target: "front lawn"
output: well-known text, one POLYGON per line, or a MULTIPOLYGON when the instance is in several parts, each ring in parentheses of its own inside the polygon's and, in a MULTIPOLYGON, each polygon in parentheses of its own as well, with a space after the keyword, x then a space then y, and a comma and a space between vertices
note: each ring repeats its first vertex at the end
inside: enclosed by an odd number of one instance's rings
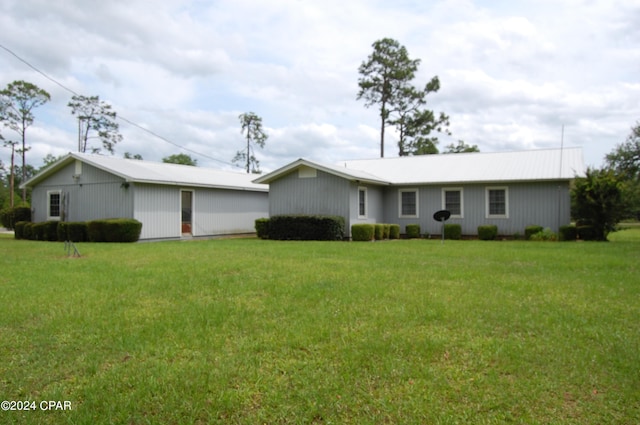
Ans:
POLYGON ((611 234, 609 243, 504 242, 401 240, 370 243, 314 242, 281 242, 246 239, 128 244, 77 244, 82 258, 68 258, 62 243, 18 241, 0 236, 0 400, 36 401, 36 411, 0 411, 0 423, 253 424, 344 424, 567 423, 571 424, 640 423, 640 228, 611 234), (42 410, 41 401, 70 401, 72 410, 42 410))

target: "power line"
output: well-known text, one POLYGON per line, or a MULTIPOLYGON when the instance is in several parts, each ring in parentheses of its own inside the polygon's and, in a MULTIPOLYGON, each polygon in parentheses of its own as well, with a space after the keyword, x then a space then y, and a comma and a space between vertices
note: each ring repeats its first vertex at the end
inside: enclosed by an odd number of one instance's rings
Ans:
MULTIPOLYGON (((121 120, 163 141, 181 149, 208 159, 219 162, 223 164, 238 167, 237 165, 221 160, 185 147, 178 144, 124 117, 119 114, 116 114, 116 118, 121 120)), ((0 44, 0 47, 33 70, 60 87, 76 96, 80 96, 78 93, 54 79, 36 67, 2 44, 0 44)))

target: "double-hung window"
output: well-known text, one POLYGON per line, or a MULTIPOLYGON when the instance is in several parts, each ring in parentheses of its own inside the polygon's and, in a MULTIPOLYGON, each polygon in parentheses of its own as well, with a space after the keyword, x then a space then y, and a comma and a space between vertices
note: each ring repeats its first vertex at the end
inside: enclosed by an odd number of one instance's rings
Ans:
POLYGON ((62 206, 62 200, 61 191, 47 191, 47 220, 60 220, 61 216, 62 206))
POLYGON ((399 192, 399 217, 404 218, 416 218, 419 216, 418 203, 418 189, 400 189, 399 192))
POLYGON ((367 216, 367 190, 365 187, 362 187, 358 188, 358 217, 361 218, 366 218, 367 216))
POLYGON ((486 187, 486 218, 509 218, 509 202, 508 187, 486 187))
POLYGON ((442 191, 442 209, 450 211, 451 217, 456 218, 463 218, 463 188, 443 188, 442 191))

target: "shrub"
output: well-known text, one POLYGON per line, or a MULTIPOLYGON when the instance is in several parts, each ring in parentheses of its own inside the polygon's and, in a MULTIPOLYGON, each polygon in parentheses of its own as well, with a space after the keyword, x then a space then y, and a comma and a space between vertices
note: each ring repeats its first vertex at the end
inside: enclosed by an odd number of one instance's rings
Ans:
POLYGON ((400 235, 400 226, 397 224, 390 224, 389 237, 391 239, 399 239, 400 235))
POLYGON ((498 232, 498 227, 495 225, 480 225, 482 226, 478 226, 478 236, 480 240, 494 240, 497 238, 498 232))
POLYGON ((41 241, 44 240, 44 222, 40 222, 38 223, 32 223, 31 240, 37 240, 41 241))
POLYGON ((564 225, 559 228, 559 240, 564 241, 575 241, 577 238, 577 229, 575 225, 564 225))
POLYGON ((88 239, 87 232, 88 234, 88 227, 86 222, 60 222, 58 225, 58 240, 61 241, 82 242, 86 242, 88 239))
POLYGON ((447 239, 460 240, 462 235, 461 226, 460 224, 445 224, 444 227, 444 235, 445 239, 447 239))
POLYGON ((384 224, 383 235, 383 239, 389 239, 390 237, 390 224, 384 224))
POLYGON ((280 215, 271 217, 269 224, 269 238, 277 240, 341 240, 344 236, 344 218, 339 216, 323 216, 301 215, 280 215))
POLYGON ((96 220, 88 222, 87 226, 88 232, 88 239, 92 242, 135 242, 139 240, 142 227, 142 223, 134 219, 114 219, 96 220))
POLYGON ((529 239, 533 241, 556 241, 557 239, 557 235, 549 228, 545 228, 545 229, 532 235, 531 235, 529 239))
POLYGON ((353 241, 370 241, 374 239, 375 226, 372 224, 353 224, 351 227, 351 235, 353 241))
POLYGON ((14 228, 14 238, 17 239, 25 239, 25 236, 24 231, 25 227, 29 222, 24 221, 20 221, 15 223, 14 228))
POLYGON ((421 233, 421 229, 419 224, 407 224, 405 228, 407 237, 411 239, 414 238, 420 238, 421 233))
POLYGON ((106 242, 106 220, 94 220, 87 223, 87 237, 90 242, 106 242))
POLYGON ((25 222, 23 233, 24 239, 30 240, 33 239, 33 227, 34 223, 30 222, 25 222))
POLYGON ((269 237, 269 225, 270 219, 268 218, 260 218, 255 220, 255 227, 257 236, 262 239, 268 239, 269 237))
POLYGON ((588 225, 578 225, 576 228, 578 238, 585 241, 591 241, 598 240, 597 233, 594 226, 588 225))
POLYGON ((545 229, 541 226, 537 225, 530 225, 525 228, 525 240, 527 240, 531 239, 531 236, 541 232, 545 229))
POLYGON ((384 239, 384 224, 383 224, 378 223, 374 225, 374 236, 375 240, 380 240, 384 239))
POLYGON ((57 241, 57 229, 59 222, 57 221, 47 221, 42 223, 43 232, 42 237, 42 241, 57 241))
POLYGON ((10 230, 14 230, 15 223, 22 221, 27 222, 31 221, 31 207, 14 207, 12 208, 6 208, 0 211, 0 224, 4 227, 10 230))

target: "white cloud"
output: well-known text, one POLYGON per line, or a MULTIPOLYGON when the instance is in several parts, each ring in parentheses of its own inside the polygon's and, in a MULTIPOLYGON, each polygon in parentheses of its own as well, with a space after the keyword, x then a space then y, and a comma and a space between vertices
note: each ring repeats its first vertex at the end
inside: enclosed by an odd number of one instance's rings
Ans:
MULTIPOLYGON (((407 47, 412 57, 423 59, 417 78, 423 84, 437 74, 443 87, 429 97, 429 106, 450 115, 453 136, 441 138, 441 148, 461 138, 485 151, 558 146, 563 124, 566 146, 584 146, 586 161, 598 166, 604 155, 627 136, 629 129, 640 117, 637 65, 640 58, 640 8, 635 0, 592 0, 497 2, 463 0, 382 2, 365 0, 312 2, 301 0, 277 0, 266 2, 243 0, 210 2, 163 0, 151 3, 139 0, 87 3, 83 1, 7 0, 0 5, 0 24, 4 33, 2 44, 67 87, 82 94, 97 95, 113 104, 120 115, 182 146, 208 156, 197 158, 200 165, 226 167, 242 144, 237 115, 251 110, 261 116, 270 136, 265 149, 256 153, 264 170, 275 169, 298 157, 334 162, 341 159, 374 157, 379 154, 378 113, 356 100, 359 64, 371 53, 371 44, 382 36, 395 38, 407 47)), ((52 102, 38 111, 29 142, 33 147, 29 154, 36 166, 45 153, 65 152, 75 147, 74 122, 66 105, 71 95, 5 51, 0 49, 0 87, 18 78, 33 82, 52 93, 52 102)), ((180 149, 121 121, 124 140, 117 152, 141 153, 147 159, 158 160, 180 149)), ((396 154, 395 135, 390 128, 385 149, 388 155, 396 154)), ((0 158, 7 163, 8 150, 1 149, 0 158)))

